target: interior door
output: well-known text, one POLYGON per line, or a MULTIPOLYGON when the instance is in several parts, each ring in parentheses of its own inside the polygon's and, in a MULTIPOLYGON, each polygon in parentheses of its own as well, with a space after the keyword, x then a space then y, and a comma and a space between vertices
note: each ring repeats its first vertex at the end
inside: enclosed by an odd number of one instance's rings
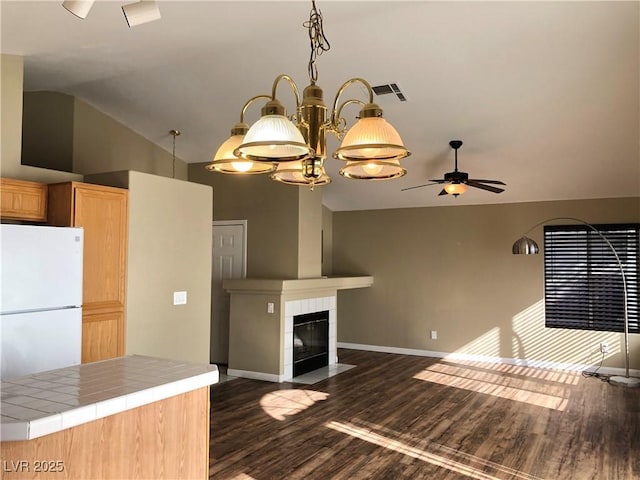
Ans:
POLYGON ((246 277, 246 221, 215 221, 213 225, 212 286, 210 361, 217 364, 228 364, 229 330, 230 296, 222 287, 223 280, 230 278, 234 279, 246 277))

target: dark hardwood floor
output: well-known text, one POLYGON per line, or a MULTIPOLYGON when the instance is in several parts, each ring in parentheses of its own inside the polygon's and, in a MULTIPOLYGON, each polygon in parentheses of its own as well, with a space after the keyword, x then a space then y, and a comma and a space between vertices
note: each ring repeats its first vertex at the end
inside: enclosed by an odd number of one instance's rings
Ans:
POLYGON ((346 350, 339 350, 340 362, 358 366, 346 372, 311 386, 287 383, 280 384, 240 379, 212 386, 210 479, 262 480, 273 479, 372 479, 587 480, 619 480, 640 479, 640 390, 612 386, 595 378, 584 378, 580 374, 475 362, 455 362, 421 357, 346 350))

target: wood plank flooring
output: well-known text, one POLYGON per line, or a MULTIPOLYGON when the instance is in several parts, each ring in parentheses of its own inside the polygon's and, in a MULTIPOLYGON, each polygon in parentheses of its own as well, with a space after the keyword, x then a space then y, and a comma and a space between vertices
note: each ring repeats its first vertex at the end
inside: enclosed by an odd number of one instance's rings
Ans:
POLYGON ((303 479, 418 479, 442 480, 465 479, 492 480, 640 480, 640 390, 612 386, 595 378, 584 378, 580 374, 476 362, 455 362, 430 358, 348 350, 339 350, 340 362, 355 365, 353 369, 313 385, 283 384, 238 379, 211 387, 211 420, 210 479, 232 480, 303 479))

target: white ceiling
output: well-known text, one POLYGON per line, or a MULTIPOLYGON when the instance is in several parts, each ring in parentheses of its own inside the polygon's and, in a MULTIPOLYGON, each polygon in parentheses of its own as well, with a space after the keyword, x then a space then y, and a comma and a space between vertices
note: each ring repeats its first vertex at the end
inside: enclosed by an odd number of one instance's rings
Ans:
MULTIPOLYGON (((388 121, 395 126, 413 155, 402 162, 409 172, 401 179, 383 182, 366 182, 344 179, 337 174, 341 162, 330 158, 327 169, 334 182, 323 188, 324 203, 332 210, 346 210, 636 196, 640 193, 640 1, 619 2, 344 2, 318 0, 331 50, 318 59, 319 81, 329 106, 340 84, 354 76, 366 78, 373 85, 398 82, 408 100, 406 104, 378 98, 388 121), (508 185, 501 195, 473 189, 458 198, 437 196, 441 188, 433 186, 401 192, 403 188, 423 183, 453 169, 453 152, 447 143, 453 138, 465 141, 459 153, 460 169, 477 178, 502 180, 508 185)), ((227 137, 245 101, 255 94, 270 93, 273 80, 280 72, 292 75, 301 90, 306 86, 309 45, 304 23, 308 18, 311 1, 272 2, 160 1, 162 20, 128 29, 120 8, 123 2, 97 2, 85 21, 65 11, 59 2, 1 1, 1 52, 25 56, 25 90, 53 90, 75 95, 170 151, 172 128, 184 132, 177 140, 177 155, 189 163, 206 162, 227 137)), ((285 82, 278 87, 278 95, 290 112, 295 101, 285 82)), ((246 114, 250 124, 259 117, 259 108, 253 105, 246 114)), ((354 106, 344 110, 351 126, 357 112, 354 106)), ((363 99, 361 90, 351 86, 349 96, 363 99)), ((337 141, 329 140, 330 153, 337 147, 337 141)))

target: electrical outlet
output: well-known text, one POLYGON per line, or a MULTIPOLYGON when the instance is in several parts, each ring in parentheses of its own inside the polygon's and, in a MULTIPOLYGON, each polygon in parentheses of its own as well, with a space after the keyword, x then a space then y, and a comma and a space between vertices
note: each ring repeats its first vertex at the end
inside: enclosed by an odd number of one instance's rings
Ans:
POLYGON ((435 330, 431 330, 430 333, 431 340, 437 340, 437 331, 435 330))
POLYGON ((600 352, 604 354, 609 353, 609 347, 607 343, 603 342, 601 342, 600 345, 600 352))
POLYGON ((268 302, 267 305, 267 313, 272 314, 274 313, 274 306, 275 306, 273 302, 268 302))
POLYGON ((177 292, 173 292, 173 305, 183 305, 187 304, 187 292, 185 291, 175 291, 177 292))

